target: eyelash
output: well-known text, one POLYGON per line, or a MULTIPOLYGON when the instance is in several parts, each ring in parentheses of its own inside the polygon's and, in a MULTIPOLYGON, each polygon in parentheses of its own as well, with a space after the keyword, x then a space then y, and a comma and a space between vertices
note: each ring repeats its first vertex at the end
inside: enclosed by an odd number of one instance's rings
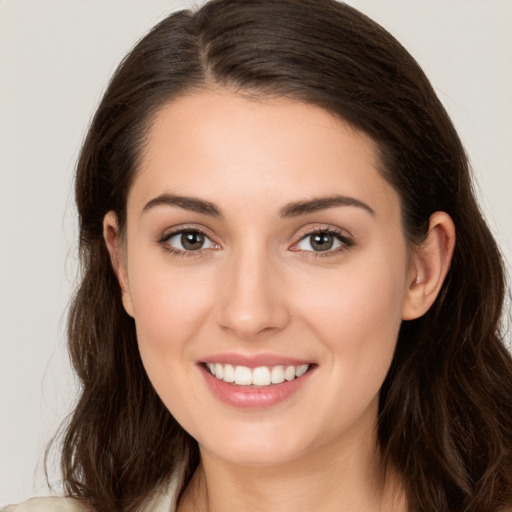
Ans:
MULTIPOLYGON (((298 241, 292 245, 296 245, 307 238, 317 234, 329 235, 334 237, 341 245, 333 250, 317 251, 295 250, 294 252, 307 253, 308 257, 327 257, 339 254, 347 250, 355 244, 354 240, 342 232, 332 228, 317 228, 305 232, 300 235, 298 241)), ((211 239, 205 232, 200 229, 194 228, 181 228, 165 235, 157 241, 165 251, 178 258, 197 257, 203 254, 206 249, 190 250, 185 250, 177 249, 168 244, 170 239, 178 235, 185 233, 191 233, 200 234, 211 241, 211 239)))
POLYGON ((160 239, 158 240, 158 244, 160 244, 164 250, 172 255, 177 258, 190 258, 197 257, 203 254, 206 249, 190 250, 189 251, 185 250, 177 249, 168 244, 170 239, 176 236, 184 233, 188 233, 201 234, 207 239, 211 241, 211 237, 202 230, 197 228, 191 227, 184 227, 171 232, 166 234, 160 239))
POLYGON ((299 235, 299 240, 292 245, 297 245, 302 241, 316 234, 329 235, 342 244, 337 248, 323 251, 302 251, 298 250, 295 252, 300 252, 303 254, 307 253, 307 257, 320 257, 320 258, 332 256, 340 254, 346 251, 354 245, 354 240, 343 232, 334 228, 314 228, 314 229, 305 231, 299 235))

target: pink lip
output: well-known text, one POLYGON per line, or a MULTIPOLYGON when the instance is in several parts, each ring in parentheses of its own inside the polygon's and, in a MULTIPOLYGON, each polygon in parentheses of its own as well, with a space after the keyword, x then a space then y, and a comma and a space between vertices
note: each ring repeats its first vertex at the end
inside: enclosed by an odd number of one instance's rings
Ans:
POLYGON ((206 357, 200 361, 201 363, 206 362, 212 363, 229 364, 236 366, 245 366, 251 368, 255 368, 263 366, 268 366, 270 367, 280 365, 286 366, 290 365, 297 366, 304 364, 311 364, 312 362, 307 360, 285 357, 273 354, 266 354, 248 355, 232 353, 227 353, 223 354, 217 354, 206 357))
MULTIPOLYGON (((197 366, 202 374, 208 388, 219 400, 231 406, 244 409, 259 409, 272 406, 282 402, 300 390, 308 381, 315 368, 311 369, 304 375, 291 381, 285 381, 280 384, 275 384, 264 387, 241 386, 233 383, 227 383, 213 376, 202 363, 197 366)), ((258 364, 261 366, 273 366, 269 364, 258 364)), ((214 362, 212 359, 208 362, 214 362)))

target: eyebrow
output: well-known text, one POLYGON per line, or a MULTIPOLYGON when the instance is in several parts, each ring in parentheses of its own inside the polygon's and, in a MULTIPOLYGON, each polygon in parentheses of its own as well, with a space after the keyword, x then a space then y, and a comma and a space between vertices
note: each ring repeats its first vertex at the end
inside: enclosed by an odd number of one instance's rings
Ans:
POLYGON ((331 208, 342 206, 349 206, 361 208, 374 216, 376 215, 375 211, 367 204, 355 198, 341 195, 333 195, 333 196, 314 198, 310 200, 293 202, 283 207, 280 211, 280 216, 283 218, 289 218, 304 215, 331 208))
POLYGON ((144 212, 148 211, 157 206, 177 206, 183 209, 214 217, 222 217, 222 214, 219 208, 212 203, 208 201, 192 197, 168 194, 163 194, 151 200, 144 206, 143 211, 144 212))
MULTIPOLYGON (((330 196, 315 198, 308 200, 292 202, 280 209, 279 214, 281 218, 291 218, 300 216, 331 208, 343 206, 349 206, 361 208, 374 216, 376 215, 375 211, 367 204, 355 198, 341 195, 330 196)), ((223 218, 222 212, 214 203, 205 200, 187 196, 168 194, 163 194, 147 202, 142 211, 146 212, 158 206, 176 206, 183 209, 218 218, 223 218)))

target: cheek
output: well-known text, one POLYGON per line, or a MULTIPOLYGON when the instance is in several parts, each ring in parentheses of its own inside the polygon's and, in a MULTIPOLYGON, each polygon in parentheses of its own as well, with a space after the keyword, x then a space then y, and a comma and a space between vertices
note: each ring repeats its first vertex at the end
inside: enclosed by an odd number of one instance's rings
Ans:
POLYGON ((210 309, 211 299, 211 289, 205 276, 198 276, 197 269, 192 277, 192 271, 170 271, 164 267, 154 266, 142 273, 133 274, 130 283, 139 350, 144 367, 154 388, 166 406, 181 424, 195 425, 194 415, 189 404, 198 402, 195 389, 187 384, 195 378, 195 367, 192 355, 197 343, 197 335, 210 309))
POLYGON ((406 289, 406 279, 405 264, 381 260, 378 265, 364 264, 351 266, 331 274, 328 279, 324 279, 303 283, 304 286, 298 286, 295 292, 297 297, 301 296, 305 309, 311 311, 311 317, 317 318, 321 324, 341 327, 339 320, 343 320, 344 329, 357 325, 370 328, 376 319, 386 320, 383 324, 400 322, 401 316, 401 311, 406 289))
POLYGON ((176 361, 176 351, 184 351, 208 313, 212 299, 213 287, 211 276, 206 272, 201 272, 191 267, 182 269, 170 268, 167 264, 156 263, 152 265, 133 266, 136 270, 130 276, 130 290, 133 306, 139 344, 143 357, 168 358, 176 361))
POLYGON ((319 417, 329 416, 333 436, 364 415, 369 407, 377 407, 379 393, 392 361, 401 320, 401 312, 406 280, 403 266, 381 260, 378 266, 369 265, 353 266, 347 273, 340 271, 327 282, 308 287, 309 293, 296 289, 296 301, 300 295, 302 317, 306 323, 305 329, 324 346, 319 364, 328 370, 330 392, 325 394, 325 400, 316 402, 319 417))
POLYGON ((346 271, 342 268, 328 279, 320 280, 296 288, 294 293, 296 302, 301 304, 302 316, 319 339, 330 349, 327 353, 334 355, 332 364, 344 367, 342 373, 353 378, 360 372, 361 377, 379 370, 385 377, 394 352, 402 315, 402 308, 406 291, 405 259, 399 256, 395 259, 381 257, 376 265, 374 259, 361 260, 358 265, 347 266, 346 271))

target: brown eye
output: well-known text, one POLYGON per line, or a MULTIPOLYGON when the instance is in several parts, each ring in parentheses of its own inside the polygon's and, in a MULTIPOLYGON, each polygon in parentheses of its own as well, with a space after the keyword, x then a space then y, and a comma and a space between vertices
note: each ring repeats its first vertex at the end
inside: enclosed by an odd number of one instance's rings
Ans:
POLYGON ((334 238, 331 234, 327 233, 316 233, 311 235, 311 239, 310 243, 313 250, 318 251, 324 251, 328 250, 332 248, 334 244, 334 238))
POLYGON ((181 235, 181 241, 180 239, 182 245, 185 250, 197 250, 201 249, 204 243, 205 237, 202 233, 196 232, 183 232, 181 235))
POLYGON ((186 252, 198 251, 204 249, 214 248, 215 244, 203 233, 197 230, 183 230, 171 234, 163 239, 162 242, 176 250, 186 252))
POLYGON ((353 243, 352 239, 345 236, 337 232, 329 230, 323 231, 314 231, 302 237, 296 245, 296 246, 300 251, 318 253, 324 252, 333 253, 351 247, 353 243))

